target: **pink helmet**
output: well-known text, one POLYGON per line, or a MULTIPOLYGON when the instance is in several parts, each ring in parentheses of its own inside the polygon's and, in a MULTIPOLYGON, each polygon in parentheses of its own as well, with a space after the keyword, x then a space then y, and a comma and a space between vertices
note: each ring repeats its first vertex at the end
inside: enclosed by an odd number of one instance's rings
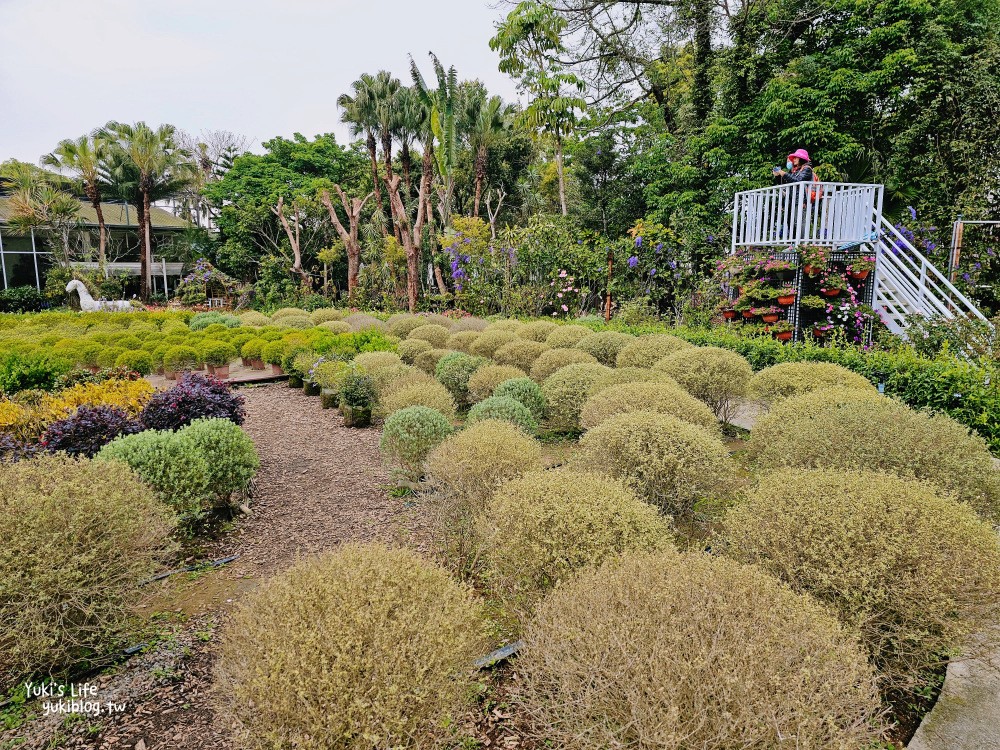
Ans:
POLYGON ((804 149, 800 148, 787 156, 788 160, 793 157, 797 157, 805 161, 811 161, 808 152, 804 149))

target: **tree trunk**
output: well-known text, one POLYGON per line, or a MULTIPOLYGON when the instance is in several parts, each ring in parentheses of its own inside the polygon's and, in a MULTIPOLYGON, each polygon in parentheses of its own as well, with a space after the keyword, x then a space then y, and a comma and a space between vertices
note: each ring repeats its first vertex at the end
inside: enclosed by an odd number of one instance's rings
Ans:
POLYGON ((478 217, 480 213, 480 206, 482 191, 486 173, 487 159, 487 149, 485 145, 480 145, 477 151, 475 165, 475 182, 474 205, 473 215, 478 217))
POLYGON ((298 209, 296 209, 295 218, 296 223, 294 233, 284 214, 284 201, 283 196, 280 196, 276 207, 272 210, 278 217, 288 237, 293 254, 293 264, 290 270, 294 273, 299 276, 302 286, 307 288, 312 286, 308 273, 305 272, 302 266, 298 217, 298 209))
MULTIPOLYGON (((407 263, 407 297, 409 310, 412 314, 416 312, 419 287, 420 257, 420 248, 419 239, 422 229, 422 211, 418 210, 418 224, 411 230, 410 220, 399 192, 400 176, 394 175, 386 184, 388 195, 393 216, 399 228, 407 263)), ((425 191, 422 184, 421 192, 425 191)))
MULTIPOLYGON (((375 195, 376 203, 381 211, 383 205, 382 194, 378 170, 376 148, 376 140, 373 132, 369 130, 366 139, 366 144, 370 159, 373 183, 373 191, 375 195)), ((383 236, 387 235, 387 227, 382 226, 383 236)))
POLYGON ((324 190, 321 195, 321 200, 327 208, 338 235, 345 246, 348 264, 348 296, 353 305, 355 292, 357 285, 360 261, 360 245, 358 238, 361 213, 366 202, 372 197, 374 193, 370 193, 362 199, 356 197, 350 202, 339 184, 334 185, 348 219, 348 228, 345 228, 337 215, 330 199, 328 191, 324 190))
POLYGON ((152 282, 151 263, 152 259, 151 246, 151 234, 152 230, 150 212, 150 199, 148 191, 143 190, 143 206, 144 244, 140 266, 141 281, 140 296, 144 301, 148 301, 151 294, 152 282))
POLYGON ((557 136, 555 150, 558 179, 559 195, 562 216, 567 216, 568 212, 567 208, 566 195, 565 179, 563 159, 563 150, 561 137, 557 136))
POLYGON ((86 190, 96 214, 99 228, 99 241, 98 258, 99 270, 104 273, 106 265, 106 243, 107 235, 105 222, 100 198, 100 194, 95 185, 88 183, 86 190))
POLYGON ((711 0, 696 0, 693 4, 695 26, 694 41, 694 72, 692 84, 692 101, 695 117, 699 127, 704 128, 712 107, 712 94, 710 76, 712 49, 711 41, 713 8, 711 0))
POLYGON ((400 151, 401 165, 403 180, 403 184, 405 191, 405 198, 404 203, 409 201, 412 195, 412 183, 411 176, 412 160, 408 142, 405 139, 402 143, 400 151))

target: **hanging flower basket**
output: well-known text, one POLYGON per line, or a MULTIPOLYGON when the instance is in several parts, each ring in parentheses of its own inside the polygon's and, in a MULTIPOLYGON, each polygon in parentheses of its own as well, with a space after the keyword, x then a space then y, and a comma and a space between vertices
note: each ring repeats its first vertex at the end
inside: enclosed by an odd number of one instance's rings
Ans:
POLYGON ((737 316, 737 311, 730 309, 723 311, 723 315, 724 319, 729 320, 734 320, 737 316))
POLYGON ((742 317, 747 320, 752 319, 755 315, 753 311, 751 310, 746 310, 742 311, 742 317))
POLYGON ((817 275, 822 272, 823 268, 810 265, 804 265, 803 270, 808 276, 813 276, 817 275))
POLYGON ((851 271, 849 274, 850 277, 855 280, 862 281, 866 279, 869 275, 871 271, 865 270, 863 271, 851 271))
POLYGON ((842 290, 838 288, 832 289, 822 289, 821 294, 827 297, 835 297, 839 295, 842 290))
POLYGON ((791 339, 793 335, 793 331, 781 331, 774 334, 775 338, 780 341, 787 341, 791 339))
POLYGON ((775 323, 779 320, 780 316, 778 313, 769 313, 761 316, 764 323, 775 323))

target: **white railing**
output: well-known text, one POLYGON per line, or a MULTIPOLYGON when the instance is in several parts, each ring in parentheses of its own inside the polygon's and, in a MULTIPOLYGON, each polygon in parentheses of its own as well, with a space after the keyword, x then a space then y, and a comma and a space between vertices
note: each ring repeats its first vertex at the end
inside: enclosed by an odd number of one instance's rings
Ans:
POLYGON ((790 247, 806 244, 836 247, 865 241, 871 238, 873 213, 881 220, 883 185, 825 182, 803 182, 739 192, 735 195, 732 240, 732 250, 748 247, 790 247))
POLYGON ((908 324, 906 319, 910 314, 951 319, 960 316, 987 321, 985 317, 967 297, 963 294, 885 218, 873 215, 872 225, 878 232, 878 239, 875 245, 876 256, 875 305, 887 327, 895 333, 903 335, 908 324))

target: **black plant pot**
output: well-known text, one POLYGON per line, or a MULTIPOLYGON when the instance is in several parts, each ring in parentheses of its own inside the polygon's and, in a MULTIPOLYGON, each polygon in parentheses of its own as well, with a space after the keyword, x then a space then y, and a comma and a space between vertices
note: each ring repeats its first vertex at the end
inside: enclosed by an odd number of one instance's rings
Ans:
POLYGON ((321 389, 318 384, 308 381, 303 382, 303 390, 306 396, 319 396, 321 392, 321 389))
POLYGON ((325 409, 337 408, 339 405, 339 393, 334 390, 323 389, 320 394, 322 408, 325 409))
POLYGON ((362 428, 370 426, 372 417, 371 408, 352 407, 347 405, 342 404, 340 408, 344 419, 344 423, 346 427, 362 428))
POLYGON ((289 388, 303 388, 303 381, 301 377, 293 374, 289 374, 287 383, 289 388))

